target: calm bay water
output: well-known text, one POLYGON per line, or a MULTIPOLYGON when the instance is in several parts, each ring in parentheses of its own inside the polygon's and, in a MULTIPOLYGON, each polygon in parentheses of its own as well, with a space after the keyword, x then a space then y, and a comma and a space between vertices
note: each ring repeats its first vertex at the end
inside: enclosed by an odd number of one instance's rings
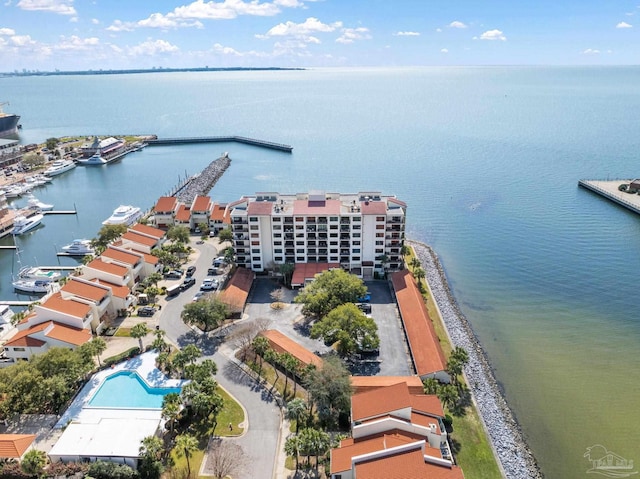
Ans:
MULTIPOLYGON (((579 178, 626 178, 638 175, 637 156, 640 149, 640 68, 449 68, 150 74, 144 75, 10 78, 0 79, 0 100, 11 102, 11 111, 22 115, 22 142, 29 143, 66 135, 152 133, 162 137, 236 134, 294 145, 293 155, 233 144, 148 148, 108 167, 77 168, 35 194, 43 201, 56 203, 56 208, 78 208, 78 217, 45 217, 45 226, 19 240, 22 264, 56 264, 55 250, 75 237, 91 237, 119 203, 149 207, 186 173, 193 174, 226 150, 234 162, 210 195, 223 202, 259 191, 299 192, 317 188, 332 191, 382 190, 409 202, 409 236, 433 245, 441 258, 458 301, 486 349, 508 399, 547 478, 584 478, 591 464, 582 456, 588 447, 598 443, 624 457, 639 461, 640 387, 640 317, 636 305, 636 273, 640 268, 640 218, 577 187, 579 178)), ((9 282, 14 256, 6 250, 0 254, 0 298, 15 297, 9 282)))

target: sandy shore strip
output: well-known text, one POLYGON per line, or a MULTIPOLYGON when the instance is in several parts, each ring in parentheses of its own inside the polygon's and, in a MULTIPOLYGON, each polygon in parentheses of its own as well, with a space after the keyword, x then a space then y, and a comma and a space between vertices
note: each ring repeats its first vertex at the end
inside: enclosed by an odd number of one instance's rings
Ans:
POLYGON ((524 478, 539 479, 543 477, 533 455, 525 442, 522 432, 504 398, 485 354, 466 318, 460 310, 448 284, 445 273, 436 254, 429 245, 413 241, 407 241, 408 245, 412 246, 426 273, 426 279, 441 315, 451 341, 454 346, 461 346, 468 352, 469 362, 464 370, 466 378, 496 454, 508 479, 520 479, 524 478))

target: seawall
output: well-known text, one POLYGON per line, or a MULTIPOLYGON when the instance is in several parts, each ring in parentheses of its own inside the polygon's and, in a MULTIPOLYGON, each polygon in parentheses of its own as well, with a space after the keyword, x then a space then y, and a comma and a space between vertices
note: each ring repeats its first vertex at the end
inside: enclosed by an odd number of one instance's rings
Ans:
POLYGON ((464 314, 461 312, 449 287, 446 275, 436 254, 430 246, 416 241, 407 241, 413 247, 426 273, 426 278, 429 288, 438 308, 450 339, 454 346, 461 346, 468 352, 469 362, 465 368, 465 376, 493 447, 505 475, 509 479, 541 479, 543 476, 525 440, 522 432, 498 385, 485 352, 476 337, 464 314))

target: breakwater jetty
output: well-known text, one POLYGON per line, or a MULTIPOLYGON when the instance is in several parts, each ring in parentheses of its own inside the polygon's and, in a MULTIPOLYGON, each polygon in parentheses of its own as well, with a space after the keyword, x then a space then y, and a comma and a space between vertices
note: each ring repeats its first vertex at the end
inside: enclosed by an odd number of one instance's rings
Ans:
POLYGON ((212 143, 231 142, 235 142, 292 153, 293 147, 289 145, 262 140, 239 136, 210 136, 208 137, 193 137, 154 139, 145 140, 148 146, 156 146, 178 144, 212 143))
POLYGON ((408 244, 413 247, 425 271, 430 294, 434 301, 446 328, 449 338, 453 345, 463 347, 469 355, 469 361, 465 368, 465 376, 499 462, 504 476, 508 479, 542 479, 543 476, 525 440, 521 430, 499 387, 485 353, 466 318, 460 309, 449 287, 444 270, 436 254, 430 246, 411 240, 408 244))
POLYGON ((640 215, 640 195, 626 191, 622 191, 618 188, 622 185, 630 185, 634 180, 625 179, 615 180, 589 180, 583 179, 578 182, 579 186, 589 190, 640 215))
POLYGON ((190 204, 197 195, 207 195, 211 189, 231 164, 231 159, 226 154, 212 162, 200 173, 192 177, 187 181, 174 194, 178 200, 186 204, 190 204))

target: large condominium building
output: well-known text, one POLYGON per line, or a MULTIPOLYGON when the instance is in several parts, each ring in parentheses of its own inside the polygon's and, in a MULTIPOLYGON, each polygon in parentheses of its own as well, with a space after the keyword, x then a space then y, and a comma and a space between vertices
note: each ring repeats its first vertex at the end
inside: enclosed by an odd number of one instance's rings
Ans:
POLYGON ((268 192, 244 197, 228 205, 237 264, 258 272, 272 269, 276 264, 291 263, 326 263, 341 267, 366 279, 372 278, 375 272, 379 273, 400 268, 402 264, 401 250, 405 237, 406 204, 392 196, 384 196, 379 192, 362 192, 354 194, 326 193, 322 190, 290 195, 268 192))

